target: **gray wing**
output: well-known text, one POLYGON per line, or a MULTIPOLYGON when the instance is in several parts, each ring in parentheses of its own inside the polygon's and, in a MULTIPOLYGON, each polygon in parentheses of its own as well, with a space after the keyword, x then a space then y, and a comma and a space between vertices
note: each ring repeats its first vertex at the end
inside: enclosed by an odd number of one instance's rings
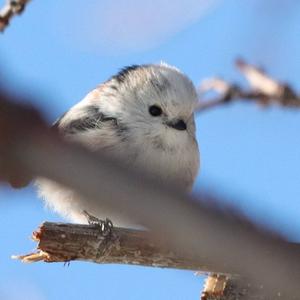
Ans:
POLYGON ((58 130, 64 134, 71 134, 82 133, 87 130, 100 129, 105 123, 107 126, 108 122, 110 126, 119 127, 118 123, 117 118, 107 115, 100 111, 98 107, 94 105, 91 105, 78 108, 75 113, 72 109, 64 114, 64 115, 54 122, 52 128, 58 130))

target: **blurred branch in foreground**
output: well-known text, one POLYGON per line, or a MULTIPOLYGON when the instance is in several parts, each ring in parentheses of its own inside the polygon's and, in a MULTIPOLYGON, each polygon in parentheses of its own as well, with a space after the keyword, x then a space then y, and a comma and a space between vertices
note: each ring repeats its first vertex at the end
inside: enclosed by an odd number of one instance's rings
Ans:
POLYGON ((148 177, 138 170, 130 170, 126 169, 114 159, 103 155, 92 153, 78 145, 68 143, 60 138, 55 132, 51 132, 36 110, 7 100, 10 97, 0 96, 0 164, 1 178, 7 180, 20 176, 30 177, 39 176, 46 177, 71 188, 79 192, 85 197, 97 198, 103 204, 111 208, 118 207, 128 216, 150 229, 153 237, 153 242, 158 241, 182 257, 201 263, 204 256, 208 264, 213 262, 220 273, 226 273, 226 266, 230 266, 232 273, 241 275, 256 283, 263 285, 269 299, 273 299, 279 293, 286 299, 300 299, 299 285, 300 275, 299 265, 300 261, 300 252, 284 240, 273 235, 253 225, 243 217, 239 216, 231 210, 218 207, 217 201, 209 206, 205 197, 199 197, 193 198, 183 194, 174 187, 165 187, 154 179, 148 177))
POLYGON ((8 26, 11 19, 15 16, 20 14, 24 11, 25 7, 30 0, 7 0, 5 5, 0 9, 0 32, 3 32, 7 26, 8 26))
POLYGON ((263 106, 277 105, 292 108, 300 108, 300 96, 290 85, 277 81, 267 74, 261 69, 245 62, 241 58, 236 61, 236 66, 240 72, 246 79, 250 87, 247 91, 237 84, 231 83, 217 77, 203 80, 199 88, 200 98, 210 91, 216 92, 220 95, 212 99, 200 102, 197 110, 200 112, 213 107, 230 103, 238 100, 255 102, 263 106))

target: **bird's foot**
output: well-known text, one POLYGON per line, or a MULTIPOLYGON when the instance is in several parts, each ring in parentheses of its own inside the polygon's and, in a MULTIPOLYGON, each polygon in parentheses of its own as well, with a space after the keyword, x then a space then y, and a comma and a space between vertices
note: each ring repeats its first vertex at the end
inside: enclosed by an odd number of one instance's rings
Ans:
POLYGON ((89 225, 98 227, 99 228, 102 235, 102 236, 106 237, 111 235, 113 227, 113 224, 111 220, 107 218, 104 220, 102 220, 90 214, 86 211, 84 209, 83 213, 86 217, 89 225))
POLYGON ((63 265, 65 266, 63 267, 69 267, 71 262, 70 260, 66 261, 65 261, 63 265))

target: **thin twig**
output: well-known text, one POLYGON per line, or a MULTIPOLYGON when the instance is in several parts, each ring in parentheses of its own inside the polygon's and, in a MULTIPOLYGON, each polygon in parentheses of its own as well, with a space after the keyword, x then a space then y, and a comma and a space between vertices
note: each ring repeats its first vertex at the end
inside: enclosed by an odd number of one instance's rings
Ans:
POLYGON ((3 32, 9 24, 10 20, 15 16, 21 14, 24 10, 26 6, 30 0, 7 0, 6 4, 3 7, 0 11, 0 32, 3 32))
POLYGON ((300 96, 291 86, 276 80, 259 68, 247 63, 241 59, 236 60, 236 66, 239 71, 246 79, 249 86, 247 90, 235 83, 231 83, 221 78, 214 78, 203 80, 199 88, 200 98, 204 97, 206 93, 212 91, 217 92, 218 96, 209 100, 203 101, 202 99, 199 103, 197 111, 201 112, 208 109, 237 101, 252 101, 264 106, 277 105, 284 107, 295 108, 300 108, 300 96))

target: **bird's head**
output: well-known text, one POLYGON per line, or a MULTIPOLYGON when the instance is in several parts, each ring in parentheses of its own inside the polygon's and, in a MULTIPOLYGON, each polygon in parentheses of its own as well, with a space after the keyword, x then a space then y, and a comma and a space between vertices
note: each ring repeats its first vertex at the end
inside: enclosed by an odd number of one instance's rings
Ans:
POLYGON ((134 132, 133 136, 138 140, 145 139, 158 147, 170 146, 180 139, 181 141, 193 139, 195 134, 194 116, 194 112, 197 102, 197 94, 193 84, 187 77, 177 69, 171 66, 164 64, 157 65, 145 65, 128 67, 124 69, 104 84, 105 93, 109 95, 102 108, 108 115, 112 115, 130 132, 134 132))

